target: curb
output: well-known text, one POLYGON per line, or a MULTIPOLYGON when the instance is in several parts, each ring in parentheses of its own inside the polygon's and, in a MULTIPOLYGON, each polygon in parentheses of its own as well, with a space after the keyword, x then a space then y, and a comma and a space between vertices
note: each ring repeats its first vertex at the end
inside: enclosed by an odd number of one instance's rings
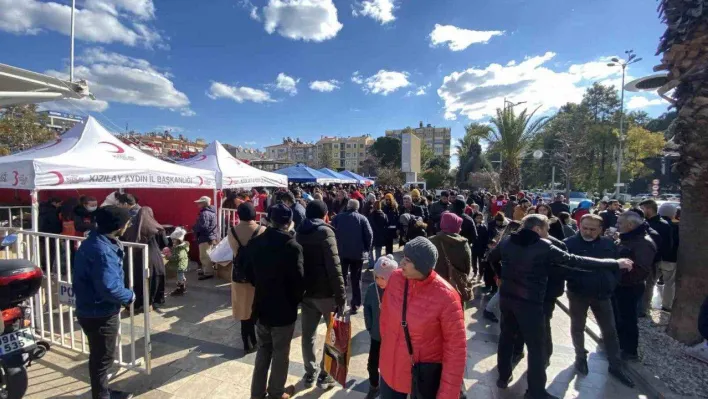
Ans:
MULTIPOLYGON (((639 362, 625 362, 625 366, 628 373, 634 381, 637 387, 641 389, 650 399, 674 399, 687 398, 687 396, 677 394, 670 390, 668 386, 654 375, 639 362)), ((598 325, 591 319, 587 317, 585 331, 598 345, 601 341, 601 331, 598 325)), ((556 300, 557 305, 570 317, 568 300, 565 294, 556 300)))

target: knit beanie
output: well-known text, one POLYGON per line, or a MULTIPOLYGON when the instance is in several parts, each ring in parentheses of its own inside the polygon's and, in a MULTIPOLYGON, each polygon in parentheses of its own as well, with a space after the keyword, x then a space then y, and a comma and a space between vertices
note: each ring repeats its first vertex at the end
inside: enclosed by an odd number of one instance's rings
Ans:
POLYGON ((667 217, 673 219, 676 215, 677 211, 677 207, 675 204, 669 203, 667 202, 660 205, 658 209, 658 214, 663 217, 667 217))
POLYGON ((323 219, 327 213, 328 209, 326 204, 321 200, 315 200, 307 204, 306 210, 306 218, 311 219, 323 219))
POLYGON ((237 211, 238 216, 240 221, 252 221, 256 219, 256 211, 254 205, 250 202, 243 202, 238 206, 237 211))
POLYGON ((420 196, 420 191, 417 189, 413 189, 410 194, 413 199, 421 197, 420 196))
POLYGON ((458 214, 462 214, 464 211, 467 205, 466 204, 463 200, 456 199, 452 204, 452 209, 454 213, 458 214))
POLYGON ((101 234, 108 234, 116 231, 124 227, 131 218, 130 213, 127 209, 112 205, 109 205, 98 209, 94 214, 97 225, 97 232, 101 234))
POLYGON ((391 275, 398 267, 398 263, 394 259, 393 254, 388 254, 388 255, 380 257, 376 262, 374 266, 374 272, 377 277, 381 277, 385 280, 388 280, 391 275))
POLYGON ((369 193, 367 196, 367 201, 374 202, 372 201, 376 201, 376 195, 372 193, 369 193))
POLYGON ((441 231, 448 234, 456 234, 460 232, 463 219, 455 214, 451 212, 444 212, 441 217, 440 226, 441 231))
POLYGON ((434 244, 432 244, 427 238, 420 236, 422 237, 417 237, 407 243, 404 247, 404 256, 410 260, 414 265, 415 269, 425 276, 429 276, 436 264, 438 256, 438 252, 434 244))
POLYGON ((385 199, 393 201, 394 199, 394 198, 393 194, 389 193, 387 193, 384 197, 385 199))

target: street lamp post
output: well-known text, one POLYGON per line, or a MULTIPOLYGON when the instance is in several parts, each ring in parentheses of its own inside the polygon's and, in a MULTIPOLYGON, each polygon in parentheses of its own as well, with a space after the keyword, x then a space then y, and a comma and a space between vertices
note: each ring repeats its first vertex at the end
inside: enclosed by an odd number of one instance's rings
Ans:
POLYGON ((610 67, 620 66, 622 70, 621 97, 620 120, 620 128, 618 144, 617 175, 617 181, 615 185, 615 196, 619 198, 620 189, 622 185, 621 179, 622 159, 622 143, 624 139, 624 91, 626 70, 627 66, 638 62, 642 60, 642 58, 635 58, 637 57, 633 50, 628 50, 624 52, 627 56, 626 60, 621 60, 616 57, 612 58, 610 63, 606 64, 610 67))

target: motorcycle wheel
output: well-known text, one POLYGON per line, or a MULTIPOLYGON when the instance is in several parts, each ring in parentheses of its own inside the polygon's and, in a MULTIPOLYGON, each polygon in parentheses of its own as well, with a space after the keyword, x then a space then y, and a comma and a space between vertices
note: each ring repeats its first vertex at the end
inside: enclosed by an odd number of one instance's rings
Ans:
POLYGON ((28 375, 25 367, 18 367, 10 368, 2 367, 1 371, 2 375, 2 385, 0 388, 0 399, 21 399, 25 394, 28 387, 28 375))

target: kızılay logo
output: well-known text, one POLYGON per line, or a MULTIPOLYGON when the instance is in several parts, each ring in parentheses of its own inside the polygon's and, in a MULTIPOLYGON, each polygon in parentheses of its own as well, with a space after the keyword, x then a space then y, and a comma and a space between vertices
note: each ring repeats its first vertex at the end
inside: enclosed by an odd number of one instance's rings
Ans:
POLYGON ((105 144, 109 146, 113 147, 113 149, 112 151, 108 150, 108 152, 114 153, 117 154, 121 154, 125 152, 125 150, 117 144, 105 141, 102 141, 97 144, 105 144))

